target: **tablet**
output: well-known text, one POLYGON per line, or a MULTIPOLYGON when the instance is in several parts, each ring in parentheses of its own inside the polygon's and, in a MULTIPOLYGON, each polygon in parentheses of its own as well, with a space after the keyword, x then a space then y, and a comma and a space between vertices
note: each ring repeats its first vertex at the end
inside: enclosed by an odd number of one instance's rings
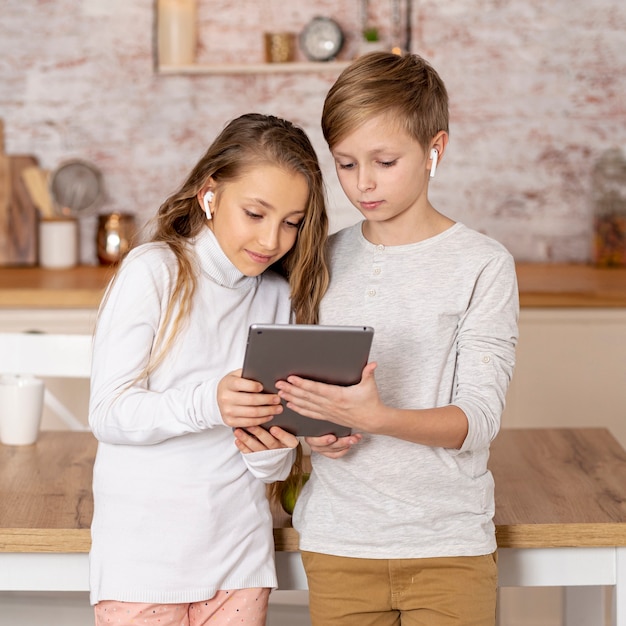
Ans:
MULTIPOLYGON (((348 386, 360 382, 362 371, 368 361, 374 330, 367 326, 344 326, 252 324, 249 329, 242 377, 260 382, 266 392, 276 392, 275 383, 292 375, 332 384, 348 386)), ((351 429, 328 422, 305 417, 287 408, 283 400, 283 412, 262 426, 267 429, 274 424, 297 436, 320 436, 331 433, 337 436, 350 435, 351 429)))

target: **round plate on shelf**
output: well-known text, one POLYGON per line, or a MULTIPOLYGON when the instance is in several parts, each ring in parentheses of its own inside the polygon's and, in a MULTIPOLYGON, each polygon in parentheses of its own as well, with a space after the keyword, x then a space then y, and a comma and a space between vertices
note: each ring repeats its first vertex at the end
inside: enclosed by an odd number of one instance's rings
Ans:
POLYGON ((344 43, 344 35, 342 29, 336 21, 328 17, 316 16, 310 22, 306 24, 299 37, 300 48, 309 60, 318 62, 323 61, 328 61, 334 59, 340 51, 344 43))

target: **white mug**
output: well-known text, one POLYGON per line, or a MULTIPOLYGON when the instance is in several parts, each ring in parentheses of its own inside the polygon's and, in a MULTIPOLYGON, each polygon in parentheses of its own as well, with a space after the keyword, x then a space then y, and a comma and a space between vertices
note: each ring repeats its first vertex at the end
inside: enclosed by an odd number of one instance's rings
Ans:
POLYGON ((44 381, 33 376, 4 374, 0 376, 0 443, 7 445, 29 445, 35 443, 38 436, 43 410, 44 388, 44 381))

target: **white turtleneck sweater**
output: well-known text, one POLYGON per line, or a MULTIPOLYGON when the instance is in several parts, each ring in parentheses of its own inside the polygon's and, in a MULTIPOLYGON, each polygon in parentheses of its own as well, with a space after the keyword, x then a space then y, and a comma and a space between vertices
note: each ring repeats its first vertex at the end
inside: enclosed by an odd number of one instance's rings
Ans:
POLYGON ((164 603, 192 602, 210 598, 220 589, 276 586, 271 516, 263 483, 286 478, 293 460, 293 450, 274 450, 243 455, 236 448, 231 428, 224 424, 216 400, 217 384, 225 374, 242 366, 248 326, 253 323, 288 323, 290 319, 289 288, 283 279, 270 271, 259 277, 244 277, 227 259, 210 229, 205 228, 193 244, 200 271, 191 314, 160 367, 145 380, 135 380, 146 365, 162 322, 177 273, 175 257, 166 245, 151 243, 137 247, 127 256, 102 306, 95 336, 89 422, 99 443, 93 478, 94 506, 90 560, 91 603, 106 600, 164 603))

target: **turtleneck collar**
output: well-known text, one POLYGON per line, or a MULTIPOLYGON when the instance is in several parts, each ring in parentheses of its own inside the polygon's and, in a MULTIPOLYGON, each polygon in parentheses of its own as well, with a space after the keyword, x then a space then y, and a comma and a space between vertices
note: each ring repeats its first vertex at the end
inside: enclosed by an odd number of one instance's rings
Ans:
POLYGON ((247 288, 251 288, 257 281, 259 277, 249 277, 244 275, 235 267, 222 250, 213 232, 209 227, 205 227, 196 237, 193 244, 197 254, 201 271, 215 282, 224 287, 236 289, 247 288))

